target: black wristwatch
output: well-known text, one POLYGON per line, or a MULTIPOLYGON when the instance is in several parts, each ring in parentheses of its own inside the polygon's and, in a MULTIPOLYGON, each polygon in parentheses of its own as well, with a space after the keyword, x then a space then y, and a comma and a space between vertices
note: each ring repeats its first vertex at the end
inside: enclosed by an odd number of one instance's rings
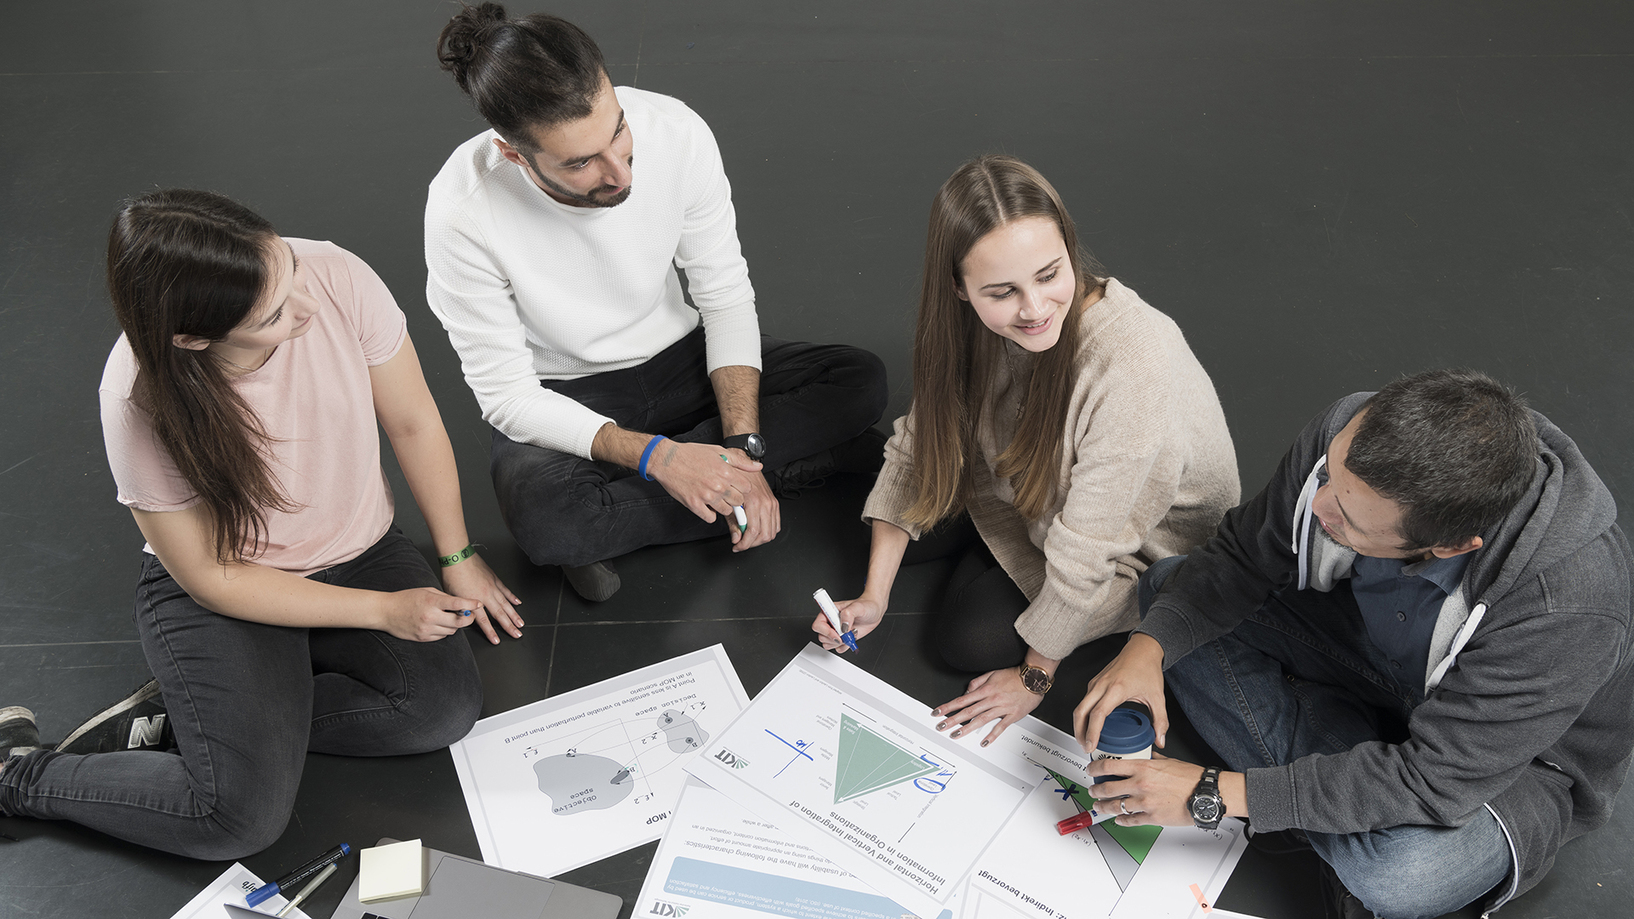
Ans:
POLYGON ((1187 801, 1187 807, 1197 827, 1205 829, 1215 829, 1225 815, 1225 805, 1218 788, 1219 767, 1207 767, 1194 791, 1187 801))
POLYGON ((766 442, 760 433, 748 433, 726 437, 722 442, 723 447, 740 449, 753 461, 758 462, 763 458, 766 452, 766 442))
POLYGON ((1046 671, 1039 667, 1023 664, 1020 668, 1020 678, 1025 688, 1031 692, 1041 696, 1047 693, 1053 685, 1053 677, 1046 671))

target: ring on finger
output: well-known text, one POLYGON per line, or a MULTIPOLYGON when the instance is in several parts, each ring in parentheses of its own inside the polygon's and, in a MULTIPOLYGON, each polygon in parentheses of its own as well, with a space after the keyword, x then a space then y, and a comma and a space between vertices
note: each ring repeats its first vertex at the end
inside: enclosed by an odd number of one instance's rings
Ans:
POLYGON ((1127 809, 1126 800, 1120 799, 1119 804, 1122 815, 1129 815, 1132 813, 1127 809))

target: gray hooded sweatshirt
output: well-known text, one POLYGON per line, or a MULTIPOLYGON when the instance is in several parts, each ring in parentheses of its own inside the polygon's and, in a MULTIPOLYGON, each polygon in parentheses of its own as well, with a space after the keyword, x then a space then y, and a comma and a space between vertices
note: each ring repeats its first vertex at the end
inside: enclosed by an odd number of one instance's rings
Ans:
MULTIPOLYGON (((1609 492, 1570 438, 1541 415, 1533 413, 1540 437, 1536 471, 1525 496, 1473 553, 1460 587, 1440 611, 1424 680, 1426 700, 1413 711, 1405 743, 1368 742, 1339 755, 1310 755, 1280 767, 1248 770, 1246 785, 1251 821, 1264 832, 1294 827, 1326 833, 1352 833, 1403 825, 1461 826, 1487 808, 1503 826, 1517 868, 1492 901, 1492 909, 1536 884, 1547 873, 1561 844, 1606 823, 1634 756, 1634 637, 1630 611, 1634 564, 1609 492)), ((1372 394, 1360 393, 1339 400, 1305 427, 1260 495, 1228 513, 1214 538, 1193 553, 1159 593, 1140 629, 1163 645, 1165 666, 1231 629, 1277 590, 1326 590, 1349 573, 1349 551, 1319 536, 1308 509, 1329 443, 1372 394)))

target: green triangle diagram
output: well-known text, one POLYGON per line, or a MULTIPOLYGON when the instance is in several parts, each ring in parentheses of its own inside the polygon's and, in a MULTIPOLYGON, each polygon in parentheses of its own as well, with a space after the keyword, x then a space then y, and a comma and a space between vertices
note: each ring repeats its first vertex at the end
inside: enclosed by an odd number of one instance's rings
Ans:
POLYGON ((842 713, 839 746, 834 787, 836 804, 931 773, 940 767, 924 761, 911 752, 900 747, 865 726, 850 716, 842 713))
MULTIPOLYGON (((1102 829, 1138 864, 1143 863, 1161 832, 1161 826, 1151 826, 1123 827, 1112 820, 1096 825, 1102 829)), ((1094 808, 1097 800, 1090 793, 1093 786, 1080 785, 1053 770, 1044 767, 1060 788, 1069 794, 1084 812, 1094 808)))
POLYGON ((1143 863, 1162 831, 1162 826, 1145 825, 1130 827, 1121 826, 1111 821, 1099 825, 1138 863, 1143 863))

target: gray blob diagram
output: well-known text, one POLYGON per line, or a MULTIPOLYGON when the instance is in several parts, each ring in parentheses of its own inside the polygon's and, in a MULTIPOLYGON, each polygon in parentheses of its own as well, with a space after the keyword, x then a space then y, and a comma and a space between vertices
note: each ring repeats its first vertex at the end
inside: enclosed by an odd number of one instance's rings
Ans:
POLYGON ((690 716, 674 710, 665 710, 656 720, 657 730, 632 741, 624 740, 623 724, 610 726, 582 740, 579 745, 565 753, 546 757, 533 764, 540 790, 552 800, 552 814, 563 816, 613 807, 630 797, 636 786, 636 773, 642 771, 640 748, 649 747, 649 753, 665 748, 675 755, 699 750, 708 739, 708 733, 690 716), (611 731, 617 731, 617 736, 606 749, 594 752, 580 749, 611 731), (635 754, 630 760, 623 762, 604 756, 600 752, 629 752, 635 754))

